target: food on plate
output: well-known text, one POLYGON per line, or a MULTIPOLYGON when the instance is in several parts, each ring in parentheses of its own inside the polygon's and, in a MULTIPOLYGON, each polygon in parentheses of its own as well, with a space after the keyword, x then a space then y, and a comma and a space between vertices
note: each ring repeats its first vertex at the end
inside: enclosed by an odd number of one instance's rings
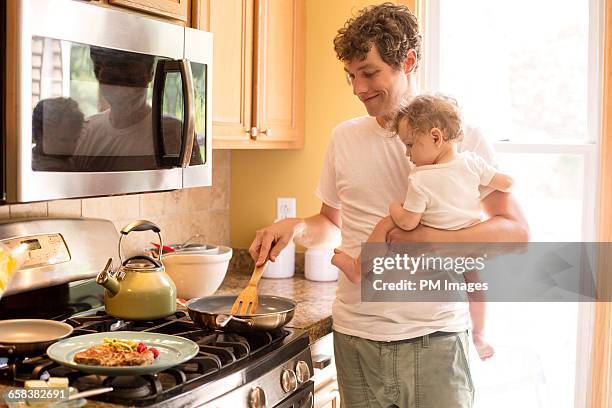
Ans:
POLYGON ((57 388, 68 388, 69 386, 69 381, 67 377, 51 377, 47 379, 47 383, 48 387, 57 388))
POLYGON ((46 381, 42 380, 26 380, 24 386, 26 388, 41 388, 48 387, 48 385, 46 381))
POLYGON ((47 387, 54 388, 69 388, 69 382, 68 378, 64 377, 50 377, 46 380, 29 380, 25 381, 24 386, 26 388, 43 388, 47 387))
POLYGON ((159 354, 159 351, 153 347, 148 347, 144 344, 129 340, 104 338, 102 345, 91 347, 75 355, 74 361, 79 364, 106 366, 139 366, 152 364, 159 354))

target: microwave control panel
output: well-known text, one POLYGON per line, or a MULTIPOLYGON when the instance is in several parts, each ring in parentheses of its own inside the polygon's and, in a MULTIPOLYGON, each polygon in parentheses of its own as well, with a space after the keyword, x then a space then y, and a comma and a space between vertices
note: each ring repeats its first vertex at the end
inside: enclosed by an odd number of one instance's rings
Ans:
POLYGON ((57 233, 52 233, 13 238, 0 241, 12 251, 25 252, 25 262, 20 269, 27 269, 49 265, 53 265, 70 261, 71 257, 65 241, 61 234, 57 233))

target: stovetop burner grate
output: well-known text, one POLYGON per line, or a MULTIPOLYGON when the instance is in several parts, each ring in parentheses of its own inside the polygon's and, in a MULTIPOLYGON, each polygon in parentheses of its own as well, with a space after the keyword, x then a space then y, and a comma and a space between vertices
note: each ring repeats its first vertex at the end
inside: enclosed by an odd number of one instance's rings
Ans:
POLYGON ((108 386, 112 386, 115 391, 90 398, 113 403, 135 405, 150 405, 170 398, 190 388, 204 384, 240 368, 240 362, 250 359, 255 359, 272 352, 280 345, 289 332, 283 328, 273 331, 241 334, 214 332, 201 329, 193 323, 185 312, 179 311, 169 317, 152 321, 124 321, 98 311, 95 315, 69 318, 65 322, 75 327, 72 336, 109 331, 144 331, 176 335, 190 339, 197 343, 200 349, 198 355, 187 362, 153 375, 111 377, 84 373, 55 363, 45 355, 11 362, 0 370, 0 381, 21 387, 26 380, 44 378, 48 376, 68 377, 70 384, 81 391, 108 386))

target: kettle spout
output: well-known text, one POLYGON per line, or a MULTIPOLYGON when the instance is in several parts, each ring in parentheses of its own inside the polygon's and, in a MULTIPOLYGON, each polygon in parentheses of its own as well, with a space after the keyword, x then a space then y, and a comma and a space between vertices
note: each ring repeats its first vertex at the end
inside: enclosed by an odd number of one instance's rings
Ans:
POLYGON ((108 262, 102 272, 100 272, 96 278, 96 282, 105 287, 109 291, 112 296, 116 295, 120 289, 120 283, 115 277, 110 274, 110 270, 112 265, 112 258, 109 258, 108 262))

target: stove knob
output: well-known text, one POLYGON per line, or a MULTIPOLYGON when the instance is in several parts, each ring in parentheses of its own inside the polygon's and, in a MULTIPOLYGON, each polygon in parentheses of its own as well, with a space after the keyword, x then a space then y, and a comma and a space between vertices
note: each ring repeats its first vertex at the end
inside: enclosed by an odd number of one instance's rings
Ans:
POLYGON ((255 387, 250 391, 249 396, 249 408, 267 408, 267 400, 265 391, 259 387, 255 387))
POLYGON ((296 375, 294 371, 289 369, 283 369, 281 376, 281 385, 283 390, 288 393, 296 390, 298 385, 296 375))
POLYGON ((306 361, 300 360, 296 365, 295 371, 296 373, 298 383, 302 384, 309 380, 311 376, 310 370, 308 365, 306 361))

